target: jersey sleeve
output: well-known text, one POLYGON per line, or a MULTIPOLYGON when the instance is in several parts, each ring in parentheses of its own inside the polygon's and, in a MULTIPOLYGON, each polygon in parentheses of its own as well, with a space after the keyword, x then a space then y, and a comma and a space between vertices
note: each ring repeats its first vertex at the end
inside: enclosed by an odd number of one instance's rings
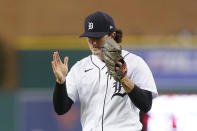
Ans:
POLYGON ((157 96, 158 94, 156 86, 152 73, 150 69, 146 63, 142 58, 138 57, 136 67, 134 68, 133 75, 133 81, 136 85, 142 89, 147 90, 152 92, 152 94, 153 98, 157 96))
POLYGON ((66 85, 67 91, 69 98, 71 98, 73 101, 74 103, 78 98, 78 93, 77 88, 78 84, 77 71, 78 68, 76 63, 70 70, 66 77, 66 85))

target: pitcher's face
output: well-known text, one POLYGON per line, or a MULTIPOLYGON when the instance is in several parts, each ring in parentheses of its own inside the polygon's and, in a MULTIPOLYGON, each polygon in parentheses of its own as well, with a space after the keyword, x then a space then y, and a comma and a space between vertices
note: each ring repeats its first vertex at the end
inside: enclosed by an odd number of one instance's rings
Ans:
POLYGON ((99 57, 100 58, 103 45, 104 45, 104 37, 106 36, 104 36, 99 38, 95 38, 89 37, 87 38, 89 47, 93 55, 95 55, 99 57))

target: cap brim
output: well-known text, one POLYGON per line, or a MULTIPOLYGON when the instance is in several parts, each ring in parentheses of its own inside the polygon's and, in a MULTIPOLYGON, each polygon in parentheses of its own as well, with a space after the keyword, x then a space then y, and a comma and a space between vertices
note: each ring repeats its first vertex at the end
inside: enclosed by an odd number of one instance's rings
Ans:
POLYGON ((104 36, 108 34, 108 32, 85 32, 79 36, 82 37, 90 37, 99 38, 104 36))

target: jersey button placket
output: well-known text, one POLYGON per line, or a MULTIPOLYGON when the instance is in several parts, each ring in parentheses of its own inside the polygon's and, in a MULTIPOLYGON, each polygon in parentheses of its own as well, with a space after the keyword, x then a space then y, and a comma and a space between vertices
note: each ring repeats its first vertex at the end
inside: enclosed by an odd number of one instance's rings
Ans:
POLYGON ((105 115, 105 109, 107 97, 108 87, 108 81, 109 83, 108 78, 109 78, 107 73, 105 72, 107 72, 107 68, 105 68, 107 67, 103 68, 101 72, 102 72, 101 75, 102 73, 101 77, 102 75, 101 86, 100 88, 102 88, 102 99, 103 97, 102 102, 102 113, 101 120, 101 124, 102 128, 101 126, 102 130, 100 131, 104 131, 104 127, 105 115))

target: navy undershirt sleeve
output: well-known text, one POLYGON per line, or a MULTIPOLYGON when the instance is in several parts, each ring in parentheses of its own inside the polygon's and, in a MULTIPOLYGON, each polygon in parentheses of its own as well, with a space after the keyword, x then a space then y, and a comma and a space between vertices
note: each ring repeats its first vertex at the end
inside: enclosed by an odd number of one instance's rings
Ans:
POLYGON ((73 103, 73 102, 69 97, 67 93, 65 81, 63 84, 58 84, 56 81, 56 84, 53 95, 53 103, 55 111, 58 115, 62 115, 69 111, 73 103))
POLYGON ((152 105, 152 94, 151 92, 140 88, 136 85, 135 84, 133 90, 127 95, 129 96, 131 100, 137 108, 144 112, 145 113, 146 113, 151 109, 152 105))

